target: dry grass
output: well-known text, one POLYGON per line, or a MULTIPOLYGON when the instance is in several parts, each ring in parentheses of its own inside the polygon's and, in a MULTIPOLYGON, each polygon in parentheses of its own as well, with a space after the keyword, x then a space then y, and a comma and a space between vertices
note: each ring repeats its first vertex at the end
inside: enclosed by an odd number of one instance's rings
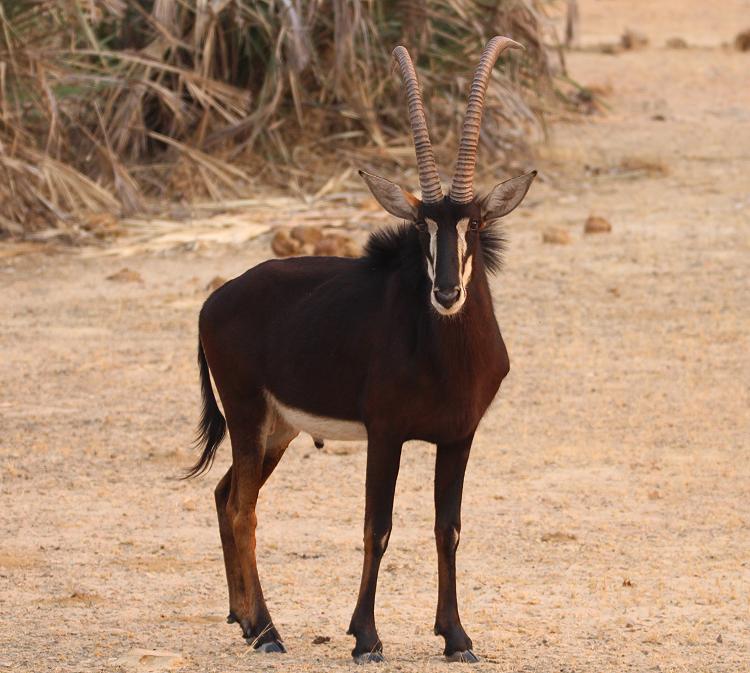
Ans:
POLYGON ((220 200, 256 193, 262 185, 311 194, 326 186, 334 159, 339 174, 353 165, 374 167, 386 162, 412 167, 412 149, 399 81, 391 66, 390 51, 399 41, 408 45, 419 67, 439 156, 447 168, 451 165, 472 67, 486 39, 496 33, 508 34, 526 45, 524 56, 511 58, 497 71, 490 89, 483 139, 487 169, 510 161, 530 129, 539 128, 556 52, 544 42, 554 43, 539 0, 504 0, 489 7, 478 0, 403 1, 395 8, 383 0, 305 2, 301 0, 218 1, 210 3, 184 0, 22 0, 3 4, 0 17, 0 234, 28 234, 54 226, 80 227, 88 212, 110 212, 129 215, 153 208, 154 198, 189 201, 197 196, 220 200))

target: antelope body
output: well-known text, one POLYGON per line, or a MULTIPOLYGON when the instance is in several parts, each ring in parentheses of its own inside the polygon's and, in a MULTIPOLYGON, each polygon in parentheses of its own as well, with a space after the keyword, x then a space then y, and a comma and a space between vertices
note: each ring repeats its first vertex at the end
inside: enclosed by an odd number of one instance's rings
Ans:
POLYGON ((473 177, 484 96, 492 67, 504 48, 521 46, 506 38, 494 37, 485 48, 472 85, 454 178, 448 197, 443 195, 428 135, 417 79, 409 55, 402 46, 393 50, 405 82, 418 163, 421 200, 383 178, 360 172, 380 205, 407 223, 372 234, 362 258, 307 257, 268 261, 253 268, 214 292, 201 310, 199 356, 204 406, 200 429, 204 449, 190 476, 209 468, 227 427, 232 443, 232 465, 217 487, 215 495, 229 591, 229 622, 240 622, 244 637, 262 652, 284 652, 284 644, 269 615, 257 574, 255 551, 255 507, 260 489, 276 467, 289 443, 301 430, 323 439, 367 440, 366 496, 362 582, 349 631, 357 640, 352 654, 358 663, 384 660, 375 624, 374 607, 378 569, 390 535, 394 492, 403 442, 418 439, 437 444, 435 496, 439 586, 435 633, 445 638, 444 653, 449 660, 476 661, 471 640, 461 625, 457 607, 455 556, 460 534, 460 508, 464 474, 474 433, 509 370, 508 356, 494 315, 487 274, 498 269, 503 244, 495 222, 521 202, 535 176, 533 172, 499 184, 483 198, 473 196, 473 177), (226 422, 213 396, 210 373, 223 404, 226 422))

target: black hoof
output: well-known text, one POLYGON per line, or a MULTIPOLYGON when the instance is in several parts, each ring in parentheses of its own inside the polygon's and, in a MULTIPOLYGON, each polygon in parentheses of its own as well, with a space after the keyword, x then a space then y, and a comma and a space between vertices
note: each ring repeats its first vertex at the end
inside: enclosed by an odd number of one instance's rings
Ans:
POLYGON ((266 653, 286 653, 286 649, 282 643, 278 641, 271 641, 259 645, 255 648, 257 652, 266 653))
POLYGON ((470 650, 466 650, 464 651, 458 651, 446 656, 446 661, 450 662, 473 663, 477 663, 481 660, 470 650))
POLYGON ((371 663, 380 663, 385 662, 385 658, 382 652, 374 651, 376 652, 367 652, 357 655, 353 655, 354 662, 359 665, 371 663))
POLYGON ((226 619, 227 624, 233 624, 238 622, 239 621, 235 614, 231 611, 230 611, 226 619))
POLYGON ((322 449, 324 446, 324 440, 322 439, 314 438, 314 446, 318 449, 322 449))

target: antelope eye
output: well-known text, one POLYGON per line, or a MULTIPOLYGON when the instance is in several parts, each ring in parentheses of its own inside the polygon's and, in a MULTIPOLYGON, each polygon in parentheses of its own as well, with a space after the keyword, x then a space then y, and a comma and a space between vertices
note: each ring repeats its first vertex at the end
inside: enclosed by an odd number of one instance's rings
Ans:
POLYGON ((472 219, 470 222, 470 229, 473 231, 479 230, 478 229, 480 225, 479 221, 476 219, 472 219))
POLYGON ((427 229, 426 223, 423 221, 416 221, 415 224, 416 229, 420 232, 425 232, 427 229))

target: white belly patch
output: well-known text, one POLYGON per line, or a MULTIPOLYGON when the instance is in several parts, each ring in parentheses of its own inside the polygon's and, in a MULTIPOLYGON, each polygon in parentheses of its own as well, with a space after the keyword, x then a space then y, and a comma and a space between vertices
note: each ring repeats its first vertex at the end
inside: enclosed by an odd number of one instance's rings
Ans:
POLYGON ((317 439, 346 440, 367 440, 367 432, 365 426, 360 422, 344 420, 320 416, 309 413, 300 409, 288 406, 278 400, 269 391, 264 392, 269 403, 284 420, 288 424, 293 428, 307 433, 317 439))

